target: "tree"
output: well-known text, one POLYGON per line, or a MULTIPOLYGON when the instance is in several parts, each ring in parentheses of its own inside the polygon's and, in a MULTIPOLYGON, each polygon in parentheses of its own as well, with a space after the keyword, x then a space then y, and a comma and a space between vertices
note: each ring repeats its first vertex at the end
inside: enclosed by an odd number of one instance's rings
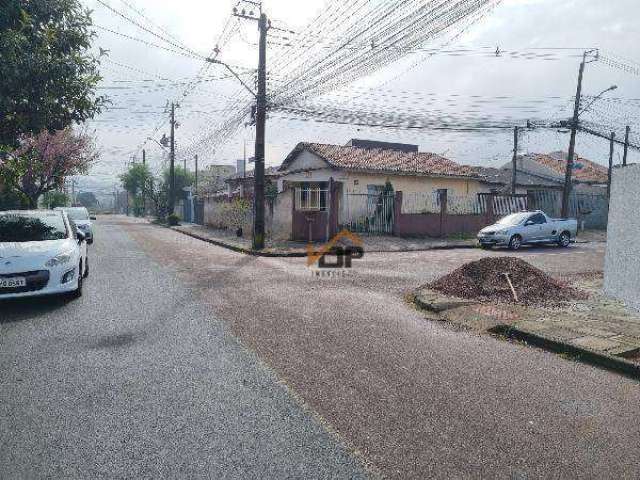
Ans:
POLYGON ((106 101, 106 97, 96 95, 95 88, 100 79, 98 71, 99 60, 90 53, 91 42, 95 35, 90 29, 92 22, 89 10, 82 6, 80 0, 2 0, 0 7, 0 114, 0 145, 17 146, 20 137, 25 134, 35 134, 45 130, 61 130, 76 122, 82 122, 100 112, 106 101))
POLYGON ((36 135, 27 135, 22 137, 17 148, 10 150, 5 150, 0 157, 0 181, 10 190, 18 191, 26 197, 31 208, 36 208, 41 195, 47 192, 61 189, 65 178, 72 175, 86 174, 90 166, 98 157, 91 138, 85 134, 77 134, 69 128, 51 133, 45 130, 36 135))
MULTIPOLYGON (((194 181, 194 177, 193 173, 181 167, 176 166, 174 170, 175 181, 176 197, 177 199, 184 198, 184 188, 193 185, 194 181)), ((163 184, 168 193, 170 186, 170 171, 166 169, 163 173, 163 184)))
POLYGON ((94 193, 92 192, 81 192, 76 195, 76 202, 83 206, 89 210, 92 210, 98 207, 99 203, 94 193))
POLYGON ((64 207, 69 205, 69 196, 63 192, 59 191, 51 191, 43 194, 43 204, 48 208, 64 207))
POLYGON ((153 177, 149 169, 146 164, 137 163, 133 163, 125 173, 120 176, 122 187, 133 196, 136 196, 142 193, 145 189, 149 189, 151 184, 153 183, 153 177))
POLYGON ((133 163, 125 173, 119 176, 123 187, 133 198, 134 215, 139 215, 144 214, 145 207, 144 202, 144 198, 148 195, 153 198, 152 194, 154 189, 154 179, 147 165, 139 163, 133 163))

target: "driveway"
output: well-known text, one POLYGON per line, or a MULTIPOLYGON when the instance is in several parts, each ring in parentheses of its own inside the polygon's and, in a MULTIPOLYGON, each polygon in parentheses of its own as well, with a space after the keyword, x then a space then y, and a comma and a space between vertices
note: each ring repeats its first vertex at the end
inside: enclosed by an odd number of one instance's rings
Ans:
MULTIPOLYGON (((231 334, 227 323, 221 321, 200 288, 162 255, 153 260, 126 232, 135 227, 126 221, 101 218, 97 225, 96 242, 90 249, 92 270, 82 299, 70 303, 52 298, 0 304, 0 479, 72 478, 83 479, 106 478, 238 478, 365 478, 363 467, 335 433, 329 433, 325 425, 280 380, 275 373, 231 334)), ((242 269, 247 259, 236 256, 229 265, 242 269)), ((154 235, 167 236, 164 230, 148 228, 154 235)))
POLYGON ((637 478, 640 474, 640 423, 636 408, 640 398, 637 381, 519 344, 500 341, 490 337, 454 331, 441 324, 429 321, 404 302, 403 293, 469 260, 486 255, 518 255, 550 273, 581 275, 602 269, 603 244, 576 245, 566 250, 551 248, 526 249, 520 252, 444 251, 365 255, 347 276, 318 278, 304 266, 304 259, 255 258, 237 254, 163 228, 122 220, 124 228, 148 254, 179 273, 184 285, 193 289, 230 328, 232 333, 275 370, 279 377, 335 430, 389 478, 637 478))

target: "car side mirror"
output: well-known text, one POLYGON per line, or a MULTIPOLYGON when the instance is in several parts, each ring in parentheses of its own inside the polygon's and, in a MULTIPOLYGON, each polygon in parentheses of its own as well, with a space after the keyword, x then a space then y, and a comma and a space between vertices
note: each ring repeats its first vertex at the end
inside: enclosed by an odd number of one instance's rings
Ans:
POLYGON ((529 226, 534 225, 534 222, 530 220, 529 220, 525 222, 525 226, 529 226))
POLYGON ((96 216, 90 216, 90 218, 89 216, 90 220, 97 220, 96 216))
POLYGON ((77 231, 76 235, 76 239, 77 239, 79 243, 82 243, 86 238, 84 233, 80 231, 77 231))

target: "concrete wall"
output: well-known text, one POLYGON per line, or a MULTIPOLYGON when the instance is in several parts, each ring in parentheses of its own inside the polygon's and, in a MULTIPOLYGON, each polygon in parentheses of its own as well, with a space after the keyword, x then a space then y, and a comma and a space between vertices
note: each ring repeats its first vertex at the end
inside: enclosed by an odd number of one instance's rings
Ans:
POLYGON ((640 310, 640 164, 614 168, 612 179, 612 186, 607 234, 607 243, 605 261, 605 276, 604 289, 607 294, 624 301, 633 308, 640 310))
POLYGON ((292 232, 293 191, 293 189, 289 188, 277 195, 275 199, 267 203, 266 228, 268 238, 275 240, 287 240, 291 238, 292 232))

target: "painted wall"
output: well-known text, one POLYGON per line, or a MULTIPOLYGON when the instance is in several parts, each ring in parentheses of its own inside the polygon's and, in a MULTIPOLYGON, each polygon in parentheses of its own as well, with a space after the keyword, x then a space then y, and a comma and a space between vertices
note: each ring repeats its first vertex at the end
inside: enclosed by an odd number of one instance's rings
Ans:
POLYGON ((614 170, 612 177, 612 188, 608 221, 604 289, 607 294, 624 301, 633 308, 640 310, 640 208, 640 164, 634 164, 623 168, 619 167, 614 170))
POLYGON ((266 227, 268 238, 275 240, 287 240, 291 238, 292 232, 293 189, 287 189, 277 195, 275 199, 267 203, 266 227))

